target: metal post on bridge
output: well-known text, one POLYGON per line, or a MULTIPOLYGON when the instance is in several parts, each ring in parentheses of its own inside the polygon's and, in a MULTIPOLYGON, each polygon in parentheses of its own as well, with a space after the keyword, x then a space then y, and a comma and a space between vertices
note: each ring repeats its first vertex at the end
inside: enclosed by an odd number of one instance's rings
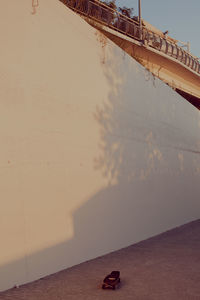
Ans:
POLYGON ((138 0, 138 10, 139 24, 140 36, 140 40, 142 40, 142 26, 141 11, 141 0, 138 0))

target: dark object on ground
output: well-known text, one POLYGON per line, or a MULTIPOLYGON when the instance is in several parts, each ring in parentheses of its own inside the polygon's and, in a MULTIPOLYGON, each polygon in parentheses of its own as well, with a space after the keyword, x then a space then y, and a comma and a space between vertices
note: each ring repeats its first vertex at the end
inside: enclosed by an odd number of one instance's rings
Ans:
POLYGON ((116 287, 120 282, 120 272, 118 271, 112 271, 111 273, 104 278, 102 286, 102 289, 110 288, 114 290, 116 287))

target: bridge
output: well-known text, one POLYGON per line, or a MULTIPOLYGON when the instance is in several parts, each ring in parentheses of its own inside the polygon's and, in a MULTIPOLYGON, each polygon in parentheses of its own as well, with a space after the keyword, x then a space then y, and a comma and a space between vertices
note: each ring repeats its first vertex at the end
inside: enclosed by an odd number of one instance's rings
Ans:
POLYGON ((71 9, 85 18, 86 21, 103 32, 106 36, 114 42, 130 55, 137 60, 147 69, 153 74, 170 86, 200 110, 200 63, 198 59, 190 53, 178 45, 177 41, 163 33, 146 22, 142 21, 142 26, 140 26, 137 18, 130 18, 126 16, 97 0, 59 0, 71 9))

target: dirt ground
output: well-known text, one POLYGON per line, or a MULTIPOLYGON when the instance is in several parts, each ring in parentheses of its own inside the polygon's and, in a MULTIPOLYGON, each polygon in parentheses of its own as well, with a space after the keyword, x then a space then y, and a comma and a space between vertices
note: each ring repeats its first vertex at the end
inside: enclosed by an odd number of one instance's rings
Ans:
POLYGON ((200 219, 154 237, 120 250, 81 264, 28 284, 0 293, 0 300, 69 300, 104 299, 158 300, 195 300, 200 299, 200 219), (102 290, 101 285, 103 278, 113 270, 119 270, 121 274, 121 283, 118 289, 114 290, 102 290))

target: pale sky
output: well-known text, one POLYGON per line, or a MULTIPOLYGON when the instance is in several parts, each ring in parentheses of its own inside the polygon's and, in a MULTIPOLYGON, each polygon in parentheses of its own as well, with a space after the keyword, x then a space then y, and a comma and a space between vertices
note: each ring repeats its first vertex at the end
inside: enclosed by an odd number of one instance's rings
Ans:
MULTIPOLYGON (((142 12, 142 17, 147 21, 158 28, 163 31, 169 30, 169 35, 175 38, 184 42, 190 42, 191 48, 191 52, 198 57, 200 57, 200 27, 199 23, 200 17, 200 0, 141 0, 142 12)), ((138 0, 116 0, 116 5, 120 6, 134 7, 134 14, 138 16, 138 0)))

